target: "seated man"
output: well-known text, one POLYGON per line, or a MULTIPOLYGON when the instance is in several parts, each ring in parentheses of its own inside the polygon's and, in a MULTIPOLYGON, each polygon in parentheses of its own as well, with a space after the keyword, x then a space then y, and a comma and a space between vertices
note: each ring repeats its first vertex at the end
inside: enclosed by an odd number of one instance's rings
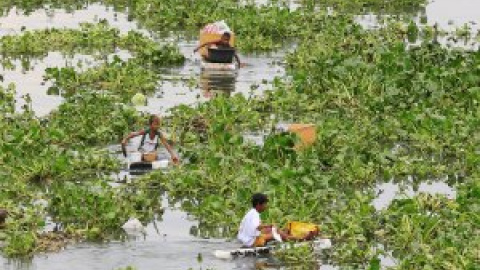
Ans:
MULTIPOLYGON (((231 34, 228 32, 224 32, 219 40, 208 42, 202 44, 193 50, 196 52, 202 48, 206 46, 208 47, 212 46, 216 46, 218 48, 232 48, 232 46, 230 46, 230 42, 231 34)), ((234 56, 237 62, 239 67, 243 67, 244 66, 241 62, 240 59, 236 53, 235 54, 234 56)))
MULTIPOLYGON (((252 196, 252 204, 253 208, 249 210, 242 220, 237 237, 245 247, 263 247, 268 241, 275 240, 272 231, 272 225, 261 224, 260 213, 266 210, 268 201, 266 194, 257 193, 252 196)), ((295 237, 286 232, 281 231, 279 230, 278 232, 283 241, 294 240, 310 240, 318 235, 318 231, 311 231, 304 237, 295 237)))

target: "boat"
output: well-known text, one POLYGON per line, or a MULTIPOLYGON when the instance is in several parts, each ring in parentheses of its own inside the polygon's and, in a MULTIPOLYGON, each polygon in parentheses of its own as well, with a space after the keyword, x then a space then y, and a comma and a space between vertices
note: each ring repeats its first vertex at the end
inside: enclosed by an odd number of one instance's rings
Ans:
POLYGON ((263 255, 271 253, 276 250, 287 249, 293 247, 297 247, 307 245, 312 245, 316 250, 329 249, 332 245, 331 240, 326 238, 312 241, 299 242, 295 243, 290 242, 282 243, 277 243, 272 245, 268 245, 264 247, 241 248, 229 250, 216 250, 212 253, 216 258, 223 259, 233 259, 241 257, 246 257, 263 255))
POLYGON ((131 175, 141 175, 146 173, 152 170, 157 170, 167 168, 169 164, 169 160, 167 159, 163 159, 165 160, 159 160, 150 162, 144 161, 128 162, 128 168, 131 175))
POLYGON ((238 64, 234 63, 235 49, 231 48, 225 48, 209 47, 207 55, 202 55, 201 68, 204 71, 224 71, 233 72, 237 71, 238 64))
POLYGON ((200 48, 199 52, 202 58, 201 63, 201 67, 202 71, 226 71, 233 72, 238 70, 237 64, 233 63, 233 58, 235 54, 234 43, 235 45, 235 35, 224 21, 221 21, 209 24, 200 30, 199 44, 203 44, 209 42, 216 41, 220 39, 223 33, 227 32, 231 34, 230 40, 230 44, 231 48, 204 47, 200 48))
POLYGON ((156 154, 155 158, 151 157, 147 154, 147 159, 144 154, 138 151, 127 153, 126 147, 122 145, 122 152, 127 161, 127 166, 128 170, 131 175, 141 175, 147 173, 148 171, 167 168, 169 164, 169 159, 156 160, 156 154))
POLYGON ((223 71, 234 72, 238 70, 237 65, 234 63, 218 63, 208 62, 202 59, 201 64, 201 69, 205 71, 223 71))

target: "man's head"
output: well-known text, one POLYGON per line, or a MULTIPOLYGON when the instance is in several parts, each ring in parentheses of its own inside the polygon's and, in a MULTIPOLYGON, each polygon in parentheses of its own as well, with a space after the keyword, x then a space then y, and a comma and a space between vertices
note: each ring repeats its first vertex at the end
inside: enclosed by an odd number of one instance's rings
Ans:
POLYGON ((258 212, 262 212, 267 209, 268 199, 266 195, 261 193, 257 193, 252 196, 252 205, 258 212))
POLYGON ((149 125, 152 130, 158 130, 158 129, 160 126, 161 120, 159 116, 155 115, 151 115, 149 119, 149 125))
POLYGON ((221 39, 222 43, 227 44, 229 44, 231 38, 231 34, 228 32, 224 32, 221 37, 221 39))

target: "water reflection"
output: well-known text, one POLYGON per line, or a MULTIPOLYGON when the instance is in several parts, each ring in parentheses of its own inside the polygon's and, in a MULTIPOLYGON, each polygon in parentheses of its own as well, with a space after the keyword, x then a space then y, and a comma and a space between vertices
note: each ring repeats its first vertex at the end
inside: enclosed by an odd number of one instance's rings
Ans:
POLYGON ((200 85, 203 97, 207 98, 211 98, 219 95, 223 95, 229 97, 235 90, 235 85, 237 73, 235 72, 228 72, 202 71, 200 75, 200 85))

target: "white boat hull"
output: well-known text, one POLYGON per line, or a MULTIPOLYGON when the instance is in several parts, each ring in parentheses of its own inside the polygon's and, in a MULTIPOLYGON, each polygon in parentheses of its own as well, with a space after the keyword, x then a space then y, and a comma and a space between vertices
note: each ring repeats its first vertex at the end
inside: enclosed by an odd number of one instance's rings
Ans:
POLYGON ((201 61, 201 68, 202 70, 221 71, 236 71, 237 69, 237 65, 234 63, 211 63, 203 61, 201 61))
POLYGON ((316 249, 326 249, 331 248, 332 244, 330 239, 320 239, 311 242, 289 243, 284 243, 280 245, 276 245, 263 247, 243 248, 236 249, 230 250, 218 250, 214 251, 214 256, 220 259, 231 259, 239 257, 257 256, 263 254, 267 254, 276 249, 283 249, 291 247, 313 244, 316 249))

